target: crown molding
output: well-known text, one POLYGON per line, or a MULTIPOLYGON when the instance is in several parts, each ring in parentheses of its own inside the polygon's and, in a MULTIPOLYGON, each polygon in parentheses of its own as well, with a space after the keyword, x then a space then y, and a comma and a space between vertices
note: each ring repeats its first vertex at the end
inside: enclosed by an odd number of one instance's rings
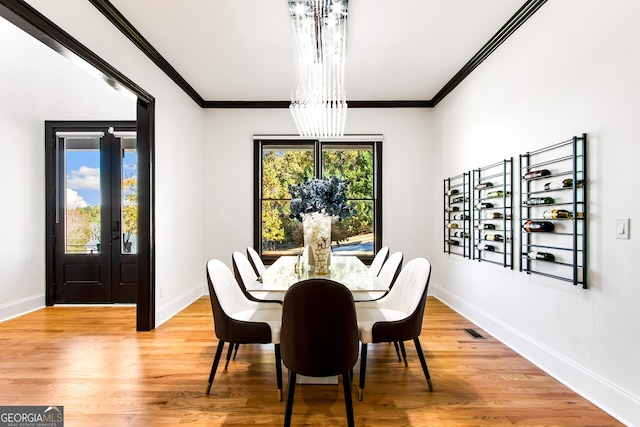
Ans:
POLYGON ((528 0, 507 22, 454 76, 450 81, 446 83, 443 87, 434 97, 431 101, 434 107, 441 101, 485 60, 545 3, 548 0, 528 0))
POLYGON ((197 92, 178 72, 143 36, 113 5, 109 0, 89 0, 100 12, 136 46, 148 57, 191 98, 202 108, 204 105, 205 101, 197 92))
MULTIPOLYGON (((226 109, 276 109, 289 108, 291 101, 205 101, 201 108, 226 109)), ((432 101, 414 100, 364 101, 366 100, 353 100, 347 102, 348 108, 433 108, 432 101)))

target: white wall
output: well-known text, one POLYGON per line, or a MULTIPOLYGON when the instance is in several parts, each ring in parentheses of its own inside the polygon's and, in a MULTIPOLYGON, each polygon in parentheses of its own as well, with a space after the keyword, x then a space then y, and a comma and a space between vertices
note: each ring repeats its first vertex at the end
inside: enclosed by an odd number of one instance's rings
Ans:
MULTIPOLYGON (((569 0, 548 3, 434 110, 350 110, 346 133, 383 133, 384 215, 384 244, 404 251, 406 259, 425 255, 433 261, 432 292, 552 374, 630 425, 640 425, 640 369, 633 363, 639 356, 636 306, 640 292, 633 279, 633 263, 640 251, 634 229, 639 203, 630 184, 640 149, 636 140, 640 102, 639 65, 640 31, 633 21, 640 13, 640 5, 632 0, 595 1, 569 0), (442 253, 441 211, 443 178, 569 138, 584 131, 590 136, 590 289, 585 291, 556 281, 448 256, 442 253), (631 241, 613 239, 615 218, 631 217, 631 241)), ((209 110, 203 112, 85 0, 29 0, 32 5, 156 97, 156 224, 157 318, 159 324, 205 291, 204 284, 204 260, 215 256, 229 264, 232 251, 252 244, 253 134, 294 133, 288 110, 209 110)), ((43 212, 43 179, 13 166, 2 156, 2 179, 20 174, 31 196, 26 198, 16 187, 2 187, 2 198, 35 210, 21 223, 21 232, 31 237, 27 255, 2 254, 17 263, 0 287, 0 293, 12 289, 6 280, 44 281, 43 271, 25 272, 32 262, 44 262, 43 212)), ((41 158, 41 138, 17 136, 10 138, 29 142, 15 154, 25 159, 41 158)), ((23 295, 11 294, 10 301, 34 295, 34 289, 23 295)), ((20 238, 17 231, 6 239, 20 238)))
POLYGON ((155 195, 156 229, 155 240, 156 260, 156 325, 160 324, 206 292, 202 231, 204 223, 202 196, 203 192, 202 181, 203 168, 202 155, 202 110, 137 48, 108 21, 91 3, 84 0, 28 0, 31 5, 122 73, 153 96, 156 101, 155 154, 155 195))
MULTIPOLYGON (((595 1, 566 0, 546 3, 536 14, 435 109, 437 147, 432 165, 439 180, 513 156, 517 168, 518 154, 547 146, 586 132, 589 138, 589 290, 554 280, 518 272, 518 263, 512 271, 495 266, 447 256, 441 249, 442 231, 434 243, 433 291, 437 296, 592 401, 630 425, 640 425, 640 344, 638 334, 640 292, 634 263, 640 257, 640 236, 635 232, 640 204, 634 182, 640 156, 638 137, 640 133, 640 29, 635 22, 640 12, 640 3, 633 0, 595 1), (631 217, 631 240, 614 239, 615 219, 631 217)), ((431 199, 436 206, 442 203, 440 193, 431 199)))
POLYGON ((11 43, 0 43, 0 152, 0 225, 0 272, 0 321, 43 306, 45 289, 45 189, 44 120, 135 120, 135 101, 126 97, 0 17, 0 40, 11 40, 11 43))
MULTIPOLYGON (((232 252, 253 244, 253 134, 293 134, 297 131, 289 110, 208 110, 205 115, 205 160, 209 165, 204 174, 206 203, 205 212, 207 226, 206 230, 205 255, 210 258, 218 258, 230 265, 232 252)), ((429 203, 431 193, 439 191, 441 187, 433 188, 424 185, 429 181, 430 170, 427 166, 431 157, 431 109, 350 109, 347 116, 346 134, 383 134, 383 244, 404 252, 406 260, 420 256, 428 256, 429 243, 433 238, 433 230, 430 226, 433 213, 429 203)))

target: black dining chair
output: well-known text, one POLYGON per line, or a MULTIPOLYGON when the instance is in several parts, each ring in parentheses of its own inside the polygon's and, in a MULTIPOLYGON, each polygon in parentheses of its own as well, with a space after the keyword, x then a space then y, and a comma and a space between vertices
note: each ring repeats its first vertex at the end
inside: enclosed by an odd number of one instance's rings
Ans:
POLYGON ((212 259, 207 262, 207 278, 212 310, 213 312, 215 334, 219 340, 209 378, 206 394, 210 392, 225 343, 248 344, 264 344, 273 343, 275 350, 276 376, 279 400, 282 400, 282 373, 280 351, 280 330, 282 318, 282 306, 278 303, 252 301, 247 299, 236 282, 232 272, 221 260, 212 259))
POLYGON ((358 330, 355 306, 351 292, 342 284, 326 279, 309 279, 294 284, 285 294, 282 313, 281 346, 282 361, 289 370, 284 426, 289 426, 291 421, 297 374, 313 377, 322 377, 342 375, 343 386, 348 425, 353 427, 354 419, 351 392, 351 373, 358 357, 358 330))
POLYGON ((406 366, 406 354, 402 342, 413 339, 430 392, 433 388, 427 365, 422 349, 419 338, 421 331, 431 270, 431 263, 426 258, 416 258, 407 263, 400 273, 392 289, 382 298, 375 301, 356 303, 360 339, 361 343, 360 362, 360 380, 358 399, 362 401, 365 380, 368 344, 372 343, 389 342, 400 343, 406 366))

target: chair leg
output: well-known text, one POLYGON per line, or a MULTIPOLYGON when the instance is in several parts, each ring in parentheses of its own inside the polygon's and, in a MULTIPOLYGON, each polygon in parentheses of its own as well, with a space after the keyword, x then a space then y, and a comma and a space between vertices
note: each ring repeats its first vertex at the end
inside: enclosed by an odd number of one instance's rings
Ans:
POLYGON ((236 343, 235 346, 234 355, 233 353, 232 359, 235 360, 235 358, 236 358, 239 346, 239 343, 236 343))
POLYGON ((400 351, 399 345, 397 341, 394 341, 393 343, 397 354, 398 360, 398 361, 402 361, 400 351))
POLYGON ((365 383, 366 366, 367 350, 367 343, 361 343, 360 366, 360 378, 359 383, 358 400, 361 401, 363 400, 363 391, 365 383))
POLYGON ((223 340, 219 340, 210 374, 207 387, 206 394, 208 395, 210 392, 219 361, 220 360, 224 345, 225 342, 223 340))
POLYGON ((276 372, 277 378, 278 398, 281 402, 283 398, 282 387, 282 368, 280 348, 280 344, 275 344, 275 354, 276 372))
POLYGON ((406 351, 404 346, 404 342, 400 341, 399 344, 400 349, 402 354, 402 357, 404 361, 405 367, 408 367, 407 359, 406 355, 406 351))
POLYGON ((426 380, 430 391, 433 391, 433 388, 428 369, 421 345, 418 337, 417 336, 414 340, 414 341, 419 358, 421 363, 426 380))
POLYGON ((229 347, 227 352, 226 361, 224 369, 227 370, 231 357, 235 344, 233 343, 229 343, 229 347))
POLYGON ((292 411, 295 390, 296 380, 296 373, 290 370, 289 369, 288 384, 288 389, 286 402, 285 411, 284 427, 288 427, 291 425, 292 411))
POLYGON ((354 425, 354 416, 352 399, 351 392, 351 386, 349 380, 349 373, 343 373, 343 386, 345 398, 345 404, 347 416, 348 426, 353 427, 354 425))

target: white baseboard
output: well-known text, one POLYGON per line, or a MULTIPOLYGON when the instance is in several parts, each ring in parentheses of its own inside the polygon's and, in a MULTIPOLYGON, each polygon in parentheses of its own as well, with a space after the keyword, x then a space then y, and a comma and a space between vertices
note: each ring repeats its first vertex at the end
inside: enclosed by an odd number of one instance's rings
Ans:
POLYGON ((45 297, 44 293, 43 293, 25 298, 0 305, 0 322, 8 320, 28 313, 45 307, 45 297))
POLYGON ((435 284, 430 284, 430 290, 432 295, 466 318, 473 322, 538 367, 583 397, 628 426, 640 426, 640 399, 563 356, 543 344, 529 337, 474 305, 443 288, 435 284))
MULTIPOLYGON (((156 310, 156 327, 165 322, 204 295, 209 295, 205 285, 202 284, 190 290, 179 297, 174 299, 169 303, 156 310)), ((45 295, 44 293, 0 305, 0 322, 14 318, 45 307, 45 295)))
POLYGON ((176 298, 172 298, 170 302, 156 309, 156 322, 155 326, 158 327, 184 309, 192 303, 204 295, 208 295, 208 291, 203 283, 197 286, 184 293, 180 296, 176 298))

